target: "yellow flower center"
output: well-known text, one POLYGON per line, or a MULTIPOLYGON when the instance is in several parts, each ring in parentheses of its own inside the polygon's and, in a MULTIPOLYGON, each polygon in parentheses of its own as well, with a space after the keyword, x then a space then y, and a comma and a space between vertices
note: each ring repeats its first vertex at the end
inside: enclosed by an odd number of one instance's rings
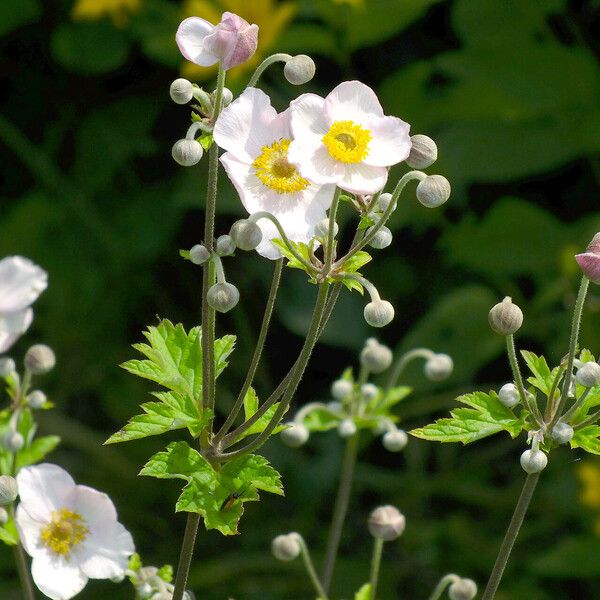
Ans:
POLYGON ((349 120, 345 121, 335 121, 331 126, 328 132, 323 138, 323 142, 327 148, 331 156, 337 160, 346 163, 358 163, 362 161, 366 158, 368 151, 368 145, 371 139, 370 132, 352 121, 349 120))
POLYGON ((278 194, 291 193, 302 191, 309 185, 308 181, 300 175, 296 167, 287 161, 288 150, 291 140, 283 138, 267 146, 263 146, 261 154, 255 160, 252 165, 255 169, 255 173, 262 183, 268 187, 275 190, 278 194))
POLYGON ((44 544, 58 555, 65 556, 69 555, 72 548, 84 541, 89 532, 82 517, 78 514, 67 509, 67 508, 63 508, 52 513, 52 519, 50 523, 44 527, 41 533, 41 537, 44 544))

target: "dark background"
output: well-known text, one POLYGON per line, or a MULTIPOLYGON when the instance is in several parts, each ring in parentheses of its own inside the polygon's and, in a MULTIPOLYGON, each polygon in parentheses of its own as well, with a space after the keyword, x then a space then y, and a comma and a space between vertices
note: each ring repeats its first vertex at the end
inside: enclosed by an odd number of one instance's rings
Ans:
MULTIPOLYGON (((60 362, 44 386, 58 408, 40 416, 42 431, 61 434, 64 443, 49 459, 67 468, 78 481, 109 492, 147 564, 175 563, 185 517, 172 514, 178 484, 135 477, 140 465, 166 442, 155 438, 122 446, 102 447, 102 442, 131 416, 151 389, 116 366, 134 354, 129 347, 159 315, 190 326, 199 322, 200 270, 179 258, 177 250, 201 241, 206 164, 187 170, 172 162, 169 148, 188 128, 189 111, 169 101, 168 86, 181 72, 212 89, 214 72, 185 67, 173 41, 180 19, 192 13, 215 21, 226 8, 261 26, 259 55, 280 51, 311 54, 318 65, 316 80, 298 90, 288 84, 276 66, 262 80, 278 108, 303 91, 325 94, 342 79, 358 78, 377 89, 387 114, 396 114, 438 142, 440 159, 429 171, 444 174, 453 184, 453 198, 442 210, 426 210, 408 189, 392 221, 394 242, 364 272, 396 307, 396 320, 376 335, 399 352, 421 344, 453 355, 457 369, 449 381, 436 385, 424 381, 417 365, 406 375, 416 393, 397 409, 407 429, 425 423, 451 407, 455 396, 466 390, 496 388, 510 378, 501 340, 487 329, 487 309, 505 295, 511 295, 527 315, 517 343, 557 361, 566 353, 570 310, 579 275, 573 257, 600 228, 598 201, 600 181, 600 45, 593 33, 599 23, 600 3, 557 0, 366 0, 362 2, 238 0, 175 2, 164 0, 86 0, 53 0, 1 0, 0 7, 0 147, 1 151, 0 256, 23 253, 48 270, 51 284, 37 304, 34 327, 10 354, 19 358, 31 342, 46 342, 55 348, 60 362), (103 9, 110 4, 126 8, 107 14, 103 9)), ((387 454, 377 440, 365 443, 332 597, 350 597, 368 575, 371 542, 364 524, 369 511, 379 503, 394 503, 406 514, 409 526, 399 542, 386 546, 381 588, 382 598, 426 598, 440 575, 452 570, 484 584, 524 477, 517 462, 525 443, 501 435, 468 448, 412 440, 402 455, 387 454)), ((301 530, 320 560, 333 503, 342 443, 335 433, 314 435, 303 450, 290 450, 274 439, 263 450, 284 476, 287 499, 267 496, 247 509, 237 538, 201 531, 190 584, 201 599, 301 599, 313 597, 299 561, 285 565, 272 559, 268 546, 274 534, 301 530)), ((561 449, 552 455, 497 599, 600 598, 600 543, 593 529, 600 508, 580 504, 579 459, 600 467, 597 460, 561 449)), ((219 332, 239 335, 237 350, 219 386, 218 404, 226 408, 242 381, 262 313, 272 265, 254 253, 225 260, 228 278, 241 289, 242 303, 218 323, 219 332)), ((330 382, 355 358, 366 336, 373 335, 362 319, 362 298, 345 293, 297 395, 297 404, 327 398, 330 382)), ((263 398, 297 355, 315 291, 300 273, 286 272, 269 346, 256 383, 263 398)), ((600 293, 593 286, 583 325, 583 344, 600 353, 600 293)), ((217 233, 225 233, 243 209, 224 176, 219 197, 217 233)), ((10 551, 0 547, 0 598, 19 598, 10 551)), ((131 588, 92 581, 82 598, 132 598, 131 588)), ((243 69, 232 72, 228 87, 239 93, 250 75, 243 69)))

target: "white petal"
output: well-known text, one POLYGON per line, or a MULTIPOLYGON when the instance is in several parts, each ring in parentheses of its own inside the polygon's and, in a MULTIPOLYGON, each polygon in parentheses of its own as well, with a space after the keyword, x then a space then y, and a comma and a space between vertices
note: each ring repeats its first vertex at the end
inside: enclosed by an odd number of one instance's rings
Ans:
POLYGON ((300 172, 303 177, 317 184, 322 184, 335 183, 343 177, 344 169, 343 163, 334 159, 330 154, 326 146, 322 143, 321 139, 314 135, 308 134, 302 137, 294 139, 290 145, 288 151, 288 160, 292 163, 297 165, 300 172))
POLYGON ((7 351, 16 341, 21 335, 27 331, 33 319, 33 311, 30 307, 20 312, 0 314, 0 353, 7 351))
POLYGON ((20 312, 31 305, 47 287, 47 273, 38 266, 28 259, 20 256, 13 256, 0 260, 0 313, 20 312))
POLYGON ((117 521, 117 513, 114 504, 108 495, 104 493, 84 485, 77 485, 72 496, 72 510, 81 515, 85 521, 88 528, 92 529, 101 528, 105 526, 110 526, 117 521))
POLYGON ((115 521, 107 524, 98 529, 90 528, 90 535, 76 551, 79 564, 83 572, 90 578, 99 579, 115 578, 123 576, 129 560, 135 549, 132 537, 122 524, 115 521))
POLYGON ((371 139, 368 146, 368 154, 364 161, 365 164, 376 166, 390 166, 398 163, 406 159, 410 153, 411 145, 409 134, 410 125, 397 117, 389 116, 386 116, 371 120, 366 126, 371 134, 371 139))
POLYGON ((352 193, 361 194, 373 194, 383 189, 387 180, 388 173, 385 167, 370 166, 363 163, 347 164, 343 178, 338 184, 339 187, 352 193))
POLYGON ((45 547, 41 544, 41 530, 47 523, 50 519, 50 514, 47 519, 42 522, 32 518, 25 509, 23 503, 20 503, 16 511, 15 520, 21 542, 24 548, 29 555, 33 556, 41 551, 45 551, 45 547))
POLYGON ((308 134, 317 135, 320 139, 326 134, 330 127, 331 123, 326 120, 323 108, 325 100, 320 96, 313 94, 303 94, 290 103, 291 117, 291 126, 294 138, 301 138, 308 134))
POLYGON ((204 38, 208 35, 212 33, 215 27, 206 20, 199 17, 190 17, 181 22, 176 34, 176 42, 183 56, 188 60, 200 66, 207 67, 213 65, 220 59, 211 53, 204 51, 204 38))
POLYGON ((69 561, 48 551, 35 556, 32 562, 32 576, 35 583, 42 593, 53 600, 68 600, 78 594, 86 585, 88 578, 81 570, 76 561, 69 561))
POLYGON ((374 91, 364 84, 358 81, 348 81, 340 84, 325 98, 324 109, 325 113, 331 122, 336 121, 351 120, 360 124, 364 124, 370 119, 374 117, 383 117, 384 113, 380 103, 374 91))
POLYGON ((43 522, 49 520, 52 512, 65 507, 71 507, 72 496, 75 489, 75 483, 69 474, 64 470, 56 465, 45 463, 21 469, 17 476, 17 480, 21 505, 33 519, 43 522))
POLYGON ((247 88, 242 95, 223 110, 216 123, 213 134, 214 139, 218 146, 230 152, 238 159, 251 162, 259 155, 263 146, 272 142, 275 138, 270 127, 272 122, 277 116, 276 110, 271 106, 269 97, 261 90, 254 88, 247 88))

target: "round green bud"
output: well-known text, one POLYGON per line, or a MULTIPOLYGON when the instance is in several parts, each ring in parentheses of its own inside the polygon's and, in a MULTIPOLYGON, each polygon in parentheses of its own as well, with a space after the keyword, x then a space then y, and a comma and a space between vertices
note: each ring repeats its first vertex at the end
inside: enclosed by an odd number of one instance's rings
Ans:
POLYGON ((263 235, 259 226, 255 223, 247 219, 243 219, 234 223, 230 231, 230 235, 234 241, 237 247, 244 251, 248 251, 256 249, 263 239, 263 235))
POLYGON ((374 327, 383 327, 389 324, 393 320, 395 312, 391 303, 383 300, 379 300, 377 301, 373 301, 367 304, 364 309, 364 318, 368 324, 374 327))
POLYGON ((10 357, 0 358, 0 377, 8 377, 13 374, 16 370, 16 365, 14 360, 10 357))
POLYGON ((210 253, 204 245, 200 244, 195 244, 190 250, 189 254, 189 258, 192 263, 196 265, 202 265, 210 259, 210 253))
MULTIPOLYGON (((373 238, 369 242, 370 246, 376 249, 383 249, 387 247, 391 244, 393 240, 393 236, 391 230, 385 226, 382 226, 375 234, 373 238)), ((369 228, 366 233, 366 236, 370 234, 373 228, 369 228)))
POLYGON ((170 90, 170 98, 176 103, 182 105, 186 104, 192 100, 193 96, 193 84, 188 80, 184 78, 178 78, 171 83, 170 90))
POLYGON ((2 475, 0 478, 0 506, 6 506, 12 504, 16 499, 18 495, 18 487, 16 479, 10 476, 6 475, 2 475))
POLYGON ((201 160, 203 153, 203 149, 200 143, 196 140, 180 139, 172 146, 172 157, 180 166, 189 167, 195 165, 201 160))
POLYGON ((378 374, 386 370, 391 365, 393 358, 392 351, 386 346, 379 343, 375 338, 369 338, 366 342, 360 354, 360 361, 361 365, 373 373, 378 374))
POLYGON ((448 378, 453 373, 453 360, 449 355, 442 353, 437 353, 425 362, 424 371, 425 376, 431 381, 442 381, 448 378))
POLYGON ((521 466, 526 473, 531 474, 539 473, 546 468, 548 461, 547 456, 542 450, 532 450, 528 449, 522 453, 520 460, 521 466))
POLYGON ((301 423, 292 422, 285 424, 289 427, 281 431, 280 436, 284 444, 292 448, 298 448, 305 444, 308 440, 310 435, 309 430, 301 423))
POLYGON ((394 429, 385 433, 382 438, 382 443, 385 449, 391 452, 398 452, 404 449, 408 442, 408 436, 406 432, 402 430, 398 429, 394 429))
POLYGON ((432 165, 437 160, 438 150, 434 141, 429 136, 418 134, 410 137, 412 145, 409 156, 405 161, 412 169, 424 169, 432 165))
POLYGON ((284 535, 279 535, 272 540, 271 549, 273 556, 278 560, 286 562, 292 561, 300 555, 302 548, 297 533, 292 533, 284 535))
POLYGON ((513 303, 511 297, 505 297, 503 301, 495 305, 489 312, 488 318, 491 329, 501 335, 511 335, 517 332, 523 324, 523 314, 521 310, 517 305, 513 303))
MULTIPOLYGON (((379 197, 377 201, 377 206, 382 212, 386 212, 392 200, 393 196, 391 193, 382 193, 379 197)), ((395 210, 397 205, 396 203, 393 210, 395 210)))
POLYGON ((42 375, 48 373, 55 367, 56 359, 54 352, 49 346, 42 344, 36 344, 28 349, 25 355, 24 360, 25 367, 34 375, 42 375))
POLYGON ((39 390, 34 390, 28 394, 26 399, 28 406, 32 409, 39 409, 43 407, 46 403, 47 399, 46 395, 43 391, 39 390))
POLYGON ((216 246, 216 251, 219 256, 228 256, 233 254, 236 249, 236 245, 233 239, 230 235, 222 235, 217 238, 215 246, 216 246))
POLYGON ((2 507, 0 507, 0 525, 4 525, 8 522, 9 518, 9 515, 7 511, 2 507))
POLYGON ((361 386, 360 390, 362 396, 365 400, 369 401, 377 397, 379 390, 377 386, 371 383, 366 383, 361 386))
POLYGON ((574 435, 574 430, 572 426, 568 423, 559 421, 553 428, 551 434, 552 439, 558 444, 564 444, 569 443, 573 439, 574 435))
POLYGON ((461 578, 452 583, 449 588, 448 593, 450 600, 473 600, 477 594, 478 589, 476 584, 472 579, 461 578))
POLYGON ((234 308, 238 304, 240 297, 238 289, 232 284, 227 282, 214 284, 208 291, 207 296, 208 304, 218 312, 225 313, 234 308))
POLYGON ((517 405, 520 401, 520 397, 518 391, 516 387, 513 383, 507 383, 500 388, 498 395, 501 403, 508 408, 511 408, 517 405))
POLYGON ((352 382, 343 379, 339 379, 334 382, 331 387, 331 394, 335 399, 340 400, 344 400, 353 393, 354 387, 352 382))
POLYGON ((589 361, 591 362, 584 363, 577 371, 575 376, 577 383, 587 388, 593 387, 600 384, 600 366, 597 362, 589 361))
POLYGON ((302 85, 307 83, 314 78, 316 67, 313 59, 306 55, 301 54, 293 57, 284 65, 284 75, 288 82, 294 85, 302 85))
POLYGON ((225 87, 223 89, 222 96, 223 106, 225 107, 229 105, 233 100, 233 94, 229 88, 225 87))
POLYGON ((440 175, 431 175, 426 177, 418 184, 416 192, 417 198, 422 205, 428 208, 436 208, 443 204, 449 199, 451 192, 451 187, 449 181, 444 177, 440 175))
POLYGON ((15 431, 7 431, 2 438, 2 444, 6 450, 12 453, 17 452, 23 448, 24 444, 24 438, 19 432, 15 431))
POLYGON ((386 541, 392 541, 398 538, 404 531, 406 523, 406 519, 398 509, 393 506, 387 505, 376 508, 371 514, 368 521, 368 525, 369 531, 373 537, 386 541))
POLYGON ((338 426, 338 434, 343 438, 348 438, 353 436, 357 431, 357 427, 352 418, 347 418, 342 420, 338 426))

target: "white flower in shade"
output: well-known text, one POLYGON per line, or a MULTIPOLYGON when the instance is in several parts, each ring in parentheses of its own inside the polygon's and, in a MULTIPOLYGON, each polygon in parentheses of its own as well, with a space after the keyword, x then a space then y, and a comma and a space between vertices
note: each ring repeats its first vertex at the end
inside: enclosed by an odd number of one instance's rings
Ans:
POLYGON ((372 89, 356 80, 339 84, 326 98, 313 94, 304 94, 290 103, 292 114, 291 120, 294 139, 289 149, 289 160, 298 165, 301 175, 319 184, 335 183, 344 190, 359 194, 370 194, 382 190, 387 180, 388 167, 405 160, 409 155, 411 147, 408 124, 396 117, 384 116, 382 107, 372 89))
MULTIPOLYGON (((288 161, 288 149, 291 142, 290 109, 278 114, 271 105, 269 97, 259 89, 247 88, 241 96, 223 110, 216 123, 213 134, 215 142, 227 151, 220 159, 227 173, 237 190, 245 208, 251 214, 261 211, 269 212, 277 218, 289 238, 296 242, 308 242, 314 235, 315 226, 326 217, 326 211, 332 203, 335 185, 316 185, 301 175, 295 165, 288 161)), ((281 237, 273 223, 267 219, 257 221, 263 233, 263 240, 256 249, 260 254, 271 259, 277 259, 282 255, 270 240, 281 237)))
POLYGON ((122 578, 128 565, 128 559, 134 551, 134 544, 130 534, 117 519, 115 507, 107 495, 89 487, 76 484, 68 473, 58 466, 45 463, 21 469, 17 477, 20 500, 16 515, 16 522, 22 545, 32 558, 32 574, 35 584, 45 595, 54 600, 67 600, 78 594, 85 586, 89 578, 98 579, 122 578))
POLYGON ((0 353, 7 351, 14 343, 29 327, 33 318, 33 312, 30 306, 47 287, 47 273, 28 259, 18 256, 12 256, 0 260, 0 353))

